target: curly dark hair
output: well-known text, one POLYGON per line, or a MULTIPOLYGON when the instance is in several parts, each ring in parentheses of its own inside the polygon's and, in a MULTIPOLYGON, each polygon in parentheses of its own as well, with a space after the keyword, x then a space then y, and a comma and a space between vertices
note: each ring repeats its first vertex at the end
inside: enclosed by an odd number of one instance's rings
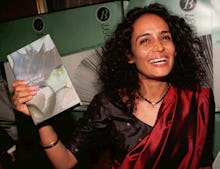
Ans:
POLYGON ((127 96, 132 96, 132 92, 139 89, 139 85, 138 74, 136 68, 134 64, 129 64, 127 56, 128 54, 132 54, 131 45, 131 37, 133 30, 133 25, 136 20, 141 16, 147 14, 155 14, 161 17, 168 24, 172 37, 175 47, 176 52, 176 56, 174 62, 174 66, 171 72, 164 80, 180 88, 194 88, 198 86, 203 82, 204 78, 204 72, 201 68, 200 64, 197 58, 205 58, 203 51, 200 41, 196 34, 193 30, 191 26, 182 18, 169 12, 162 4, 155 3, 148 6, 141 8, 137 7, 129 11, 126 16, 122 21, 117 27, 113 34, 110 38, 105 44, 102 48, 101 58, 101 62, 99 72, 100 78, 103 83, 104 89, 111 90, 125 90, 127 96))

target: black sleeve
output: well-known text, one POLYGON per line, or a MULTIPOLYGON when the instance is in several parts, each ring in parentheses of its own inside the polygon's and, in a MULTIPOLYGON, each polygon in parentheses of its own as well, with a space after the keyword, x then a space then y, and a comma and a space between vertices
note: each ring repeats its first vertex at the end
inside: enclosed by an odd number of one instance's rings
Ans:
POLYGON ((91 102, 85 114, 78 122, 78 123, 72 133, 71 139, 67 145, 66 143, 66 146, 74 155, 77 159, 79 162, 89 152, 97 150, 101 145, 101 144, 105 144, 104 141, 108 135, 106 132, 106 128, 109 126, 110 120, 108 116, 108 111, 106 107, 107 107, 108 102, 106 101, 106 97, 98 95, 91 102))
POLYGON ((200 163, 200 167, 203 167, 212 166, 213 160, 214 162, 213 149, 214 135, 214 131, 215 115, 215 107, 214 96, 212 91, 212 89, 210 93, 209 110, 209 122, 207 134, 206 140, 202 155, 200 163))
POLYGON ((15 142, 14 141, 3 128, 0 127, 0 156, 7 152, 7 150, 13 146, 14 144, 15 146, 15 142))

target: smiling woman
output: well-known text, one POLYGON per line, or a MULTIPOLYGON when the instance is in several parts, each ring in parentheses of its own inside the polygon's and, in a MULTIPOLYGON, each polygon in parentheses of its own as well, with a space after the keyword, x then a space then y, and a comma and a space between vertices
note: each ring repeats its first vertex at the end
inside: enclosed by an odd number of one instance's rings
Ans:
MULTIPOLYGON (((91 101, 84 116, 78 123, 72 132, 70 141, 64 145, 62 141, 58 141, 58 135, 51 124, 42 125, 38 128, 40 139, 42 145, 50 148, 45 149, 45 152, 52 163, 56 168, 71 168, 82 162, 84 153, 100 146, 109 153, 103 164, 108 164, 108 169, 140 169, 149 168, 153 169, 170 168, 168 169, 205 168, 210 169, 213 161, 213 156, 212 152, 214 119, 215 108, 214 97, 211 88, 206 88, 202 85, 204 81, 204 72, 197 58, 204 58, 203 48, 199 39, 184 19, 172 14, 165 7, 157 3, 141 8, 135 8, 129 11, 110 37, 102 47, 98 55, 100 63, 97 69, 99 77, 103 84, 98 94, 91 101)), ((13 100, 17 110, 27 115, 30 115, 26 102, 31 100, 37 92, 32 86, 28 86, 23 80, 16 81, 12 84, 14 91, 13 100)))

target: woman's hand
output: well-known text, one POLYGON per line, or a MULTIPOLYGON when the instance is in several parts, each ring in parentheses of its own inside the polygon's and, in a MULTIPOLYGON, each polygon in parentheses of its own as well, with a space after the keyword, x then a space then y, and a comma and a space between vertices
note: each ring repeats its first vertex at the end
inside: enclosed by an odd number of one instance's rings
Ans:
POLYGON ((15 106, 16 110, 22 112, 27 115, 30 115, 30 113, 27 106, 26 102, 30 101, 36 94, 39 89, 39 87, 37 86, 28 86, 26 81, 20 80, 18 80, 12 83, 13 91, 13 102, 15 106))

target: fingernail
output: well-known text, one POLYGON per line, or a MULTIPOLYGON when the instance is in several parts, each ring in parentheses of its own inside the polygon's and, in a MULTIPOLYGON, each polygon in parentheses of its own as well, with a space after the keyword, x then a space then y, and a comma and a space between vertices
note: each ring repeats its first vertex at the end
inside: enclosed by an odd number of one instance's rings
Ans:
POLYGON ((34 86, 34 90, 37 91, 39 90, 39 86, 34 86))

